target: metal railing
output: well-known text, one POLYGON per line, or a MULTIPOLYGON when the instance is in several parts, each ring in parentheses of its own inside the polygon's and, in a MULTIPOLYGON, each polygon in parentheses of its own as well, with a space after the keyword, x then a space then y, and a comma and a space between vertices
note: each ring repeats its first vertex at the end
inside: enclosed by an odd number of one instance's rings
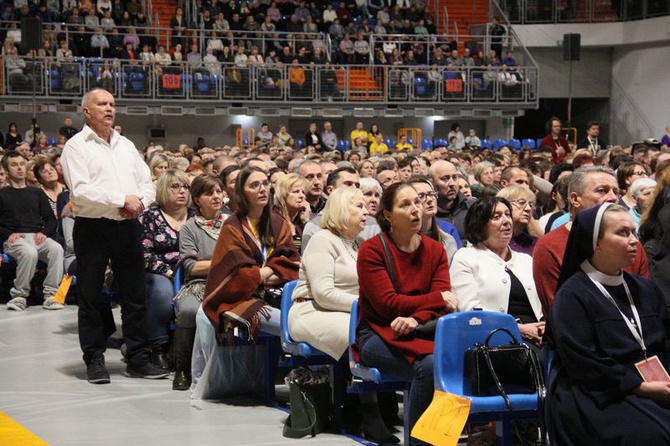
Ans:
POLYGON ((510 22, 516 24, 569 23, 592 23, 636 20, 670 15, 670 3, 664 1, 648 0, 613 0, 609 1, 599 0, 500 0, 499 4, 505 15, 510 22))
POLYGON ((78 99, 89 89, 99 87, 107 89, 120 100, 165 102, 187 100, 203 102, 220 102, 293 103, 336 102, 349 104, 364 103, 368 105, 401 103, 463 104, 474 103, 486 106, 533 108, 538 107, 538 68, 530 65, 509 70, 509 77, 503 69, 476 67, 457 69, 421 66, 385 66, 281 65, 254 67, 214 62, 201 64, 173 63, 166 65, 125 60, 93 58, 59 62, 51 59, 37 58, 24 58, 15 56, 3 58, 4 79, 2 85, 5 97, 32 97, 34 84, 36 97, 42 99, 78 99))

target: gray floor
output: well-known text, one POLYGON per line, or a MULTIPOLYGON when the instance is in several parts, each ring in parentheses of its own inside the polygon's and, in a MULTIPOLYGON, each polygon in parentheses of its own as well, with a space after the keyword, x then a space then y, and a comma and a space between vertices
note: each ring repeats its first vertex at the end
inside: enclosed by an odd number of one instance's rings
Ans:
MULTIPOLYGON (((87 382, 78 342, 75 305, 60 311, 47 311, 37 307, 29 307, 23 314, 9 311, 2 305, 0 312, 0 410, 30 431, 52 445, 235 445, 292 445, 296 444, 331 445, 355 445, 360 443, 343 435, 321 434, 311 439, 293 440, 282 437, 282 428, 286 413, 280 409, 264 406, 249 397, 227 402, 194 401, 189 399, 188 392, 173 392, 170 380, 148 380, 123 377, 125 365, 118 350, 107 350, 106 360, 112 381, 109 385, 92 385, 87 382)), ((0 446, 9 446, 13 444, 9 439, 0 437, 0 446)), ((120 317, 117 309, 114 314, 119 322, 120 317)))

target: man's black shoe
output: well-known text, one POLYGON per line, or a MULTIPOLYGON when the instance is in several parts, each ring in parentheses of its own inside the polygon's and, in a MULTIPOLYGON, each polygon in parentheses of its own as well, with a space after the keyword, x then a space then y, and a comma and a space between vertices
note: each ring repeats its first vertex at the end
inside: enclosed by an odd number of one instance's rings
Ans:
POLYGON ((105 366, 104 358, 97 358, 92 360, 87 366, 87 378, 89 383, 98 384, 106 384, 110 383, 110 375, 108 371, 105 366))
POLYGON ((129 377, 151 379, 161 379, 169 377, 169 371, 161 368, 154 365, 149 362, 147 362, 140 365, 134 365, 128 364, 125 371, 125 375, 129 377))

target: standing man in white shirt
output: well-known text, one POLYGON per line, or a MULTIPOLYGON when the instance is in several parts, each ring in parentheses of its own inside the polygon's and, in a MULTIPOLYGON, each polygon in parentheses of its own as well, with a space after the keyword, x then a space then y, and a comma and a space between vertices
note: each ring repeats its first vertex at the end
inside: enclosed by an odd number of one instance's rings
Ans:
POLYGON ((105 271, 109 259, 121 293, 123 334, 127 349, 126 376, 155 379, 168 377, 168 373, 150 363, 150 353, 146 341, 145 273, 141 247, 141 226, 136 217, 155 200, 155 192, 148 167, 141 159, 133 143, 114 130, 115 104, 113 96, 104 89, 93 89, 85 94, 82 105, 86 126, 65 144, 62 159, 63 172, 72 197, 75 220, 73 237, 77 265, 78 323, 80 343, 87 368, 88 381, 97 384, 110 383, 110 377, 104 362, 106 339, 100 312, 100 291, 103 284, 105 271))

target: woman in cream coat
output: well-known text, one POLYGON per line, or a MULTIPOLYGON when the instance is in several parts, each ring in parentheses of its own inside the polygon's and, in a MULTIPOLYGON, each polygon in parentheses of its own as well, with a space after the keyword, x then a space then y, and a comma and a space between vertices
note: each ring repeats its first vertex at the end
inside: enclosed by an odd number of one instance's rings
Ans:
POLYGON ((465 230, 468 240, 472 245, 457 252, 450 267, 452 292, 458 297, 458 311, 466 311, 475 308, 512 314, 517 320, 522 337, 529 344, 540 346, 544 330, 544 324, 541 306, 532 275, 532 258, 526 254, 515 252, 508 247, 513 234, 513 224, 511 214, 511 206, 506 199, 498 197, 486 197, 475 203, 469 210, 465 218, 465 230))
MULTIPOLYGON (((368 212, 363 193, 357 188, 342 187, 336 189, 329 197, 322 214, 321 225, 323 229, 311 237, 302 256, 298 282, 292 297, 294 302, 288 315, 289 333, 295 341, 306 342, 337 360, 345 356, 349 342, 350 311, 353 301, 359 297, 356 236, 364 229, 368 212)), ((351 401, 345 403, 344 416, 353 417, 367 439, 379 443, 396 443, 400 441, 385 427, 375 393, 360 394, 360 407, 351 401)), ((349 366, 345 358, 339 365, 347 371, 349 366)), ((334 390, 345 395, 346 388, 334 390)))
POLYGON ((328 199, 321 221, 324 230, 317 232, 311 239, 304 252, 299 273, 299 281, 293 293, 294 304, 289 312, 289 331, 292 338, 299 342, 306 342, 337 360, 345 353, 348 347, 348 334, 351 304, 358 296, 358 278, 356 268, 357 248, 354 241, 359 232, 364 229, 366 217, 368 213, 363 195, 358 189, 340 188, 335 190, 328 199))

